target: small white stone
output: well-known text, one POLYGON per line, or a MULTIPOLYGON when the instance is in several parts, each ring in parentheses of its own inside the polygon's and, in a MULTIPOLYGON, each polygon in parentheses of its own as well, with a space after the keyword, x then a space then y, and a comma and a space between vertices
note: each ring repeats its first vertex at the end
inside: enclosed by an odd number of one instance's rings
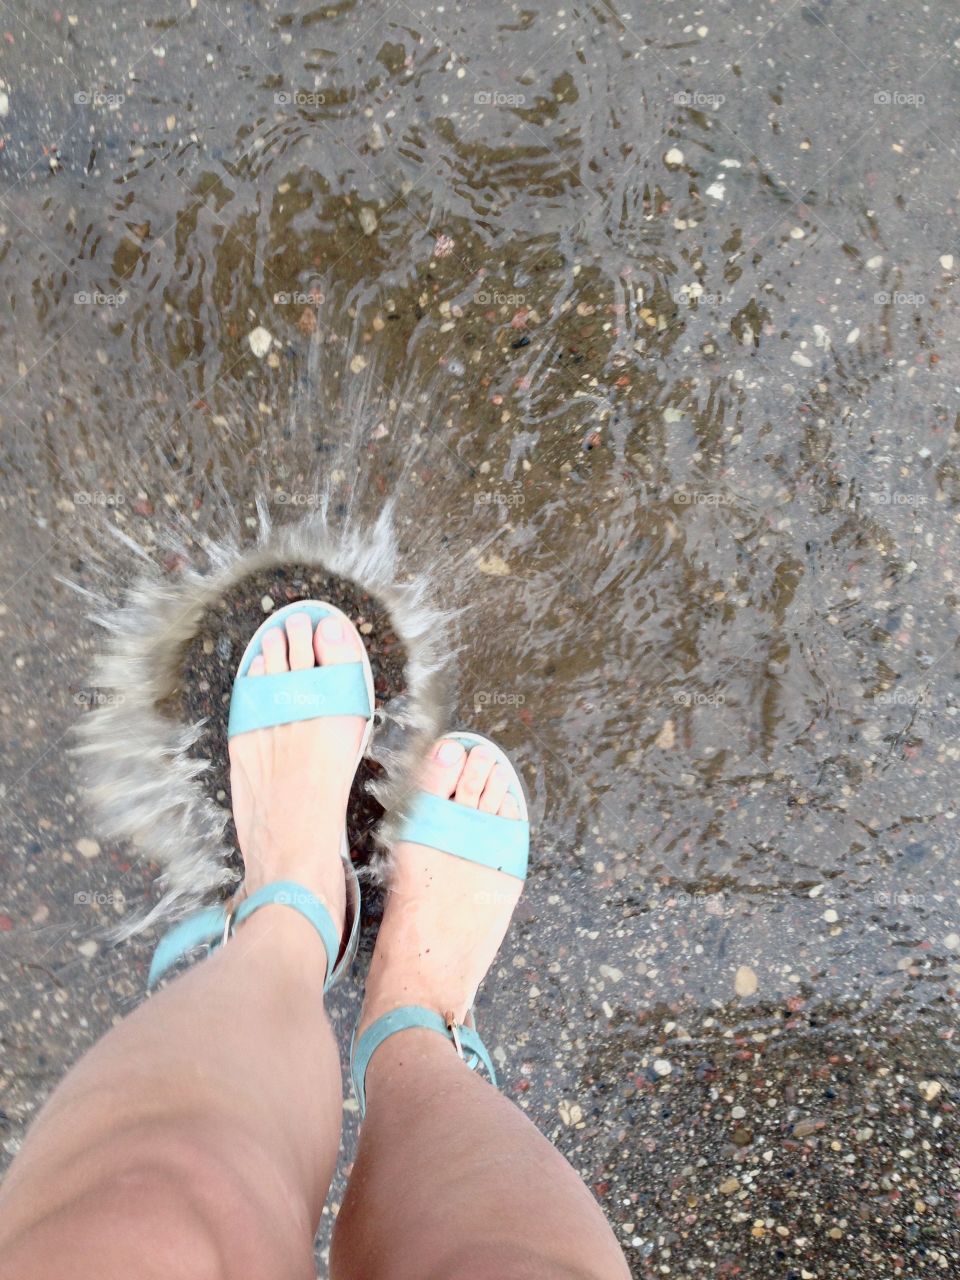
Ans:
POLYGON ((918 1083, 918 1088, 925 1101, 932 1102, 938 1097, 942 1090, 942 1086, 941 1082, 934 1080, 925 1080, 918 1083))
POLYGON ((96 857, 100 854, 101 850, 97 841, 91 838, 85 837, 75 841, 75 846, 77 850, 84 858, 91 859, 96 857))
POLYGON ((261 608, 264 614, 269 614, 275 609, 275 601, 268 595, 264 595, 261 600, 261 608))
POLYGON ((860 333, 860 329, 856 327, 847 333, 846 340, 847 344, 853 344, 859 339, 860 333))
POLYGON ((790 232, 790 237, 794 239, 800 239, 805 238, 806 233, 800 226, 794 226, 790 232))
POLYGON ((361 354, 357 354, 351 359, 349 367, 352 373, 359 373, 366 367, 367 363, 366 358, 361 354))
POLYGON ((659 1076, 664 1077, 672 1073, 672 1063, 668 1060, 660 1058, 653 1061, 653 1071, 659 1076))
POLYGON ((801 367, 808 368, 812 366, 812 362, 809 358, 799 351, 794 351, 790 358, 792 362, 801 367))
MULTIPOLYGON (((952 254, 945 254, 940 257, 939 262, 943 269, 949 271, 953 269, 954 262, 954 258, 952 254)), ((6 114, 6 112, 2 110, 2 99, 0 99, 0 114, 6 114)))
POLYGON ((487 557, 480 558, 476 565, 478 571, 488 576, 503 577, 510 575, 510 568, 507 562, 495 552, 491 552, 487 557))
POLYGON ((5 117, 9 112, 9 97, 7 93, 3 91, 0 91, 0 117, 5 117))
POLYGON ((839 918, 837 911, 832 908, 828 908, 823 914, 823 920, 828 923, 832 924, 837 922, 839 918))
POLYGON ((944 937, 943 942, 944 946, 949 950, 954 951, 960 950, 960 933, 952 932, 944 937))
POLYGON ((718 179, 708 187, 705 194, 713 198, 721 201, 725 199, 725 189, 722 180, 718 179))
POLYGON ((91 938, 78 944, 77 951, 86 958, 91 958, 97 954, 99 948, 97 942, 91 938))
POLYGON ((758 978, 756 973, 750 966, 742 965, 737 969, 734 979, 734 988, 737 995, 743 997, 750 996, 758 990, 758 978))
POLYGON ((684 154, 679 148, 673 147, 667 151, 664 157, 665 163, 669 166, 681 166, 684 162, 684 154))
POLYGON ((359 219, 361 228, 366 236, 372 235, 377 229, 378 225, 378 220, 375 211, 370 206, 362 206, 359 212, 359 219))
POLYGON ((875 255, 866 261, 867 268, 871 270, 876 270, 883 264, 883 259, 882 255, 875 255))
POLYGON ((267 355, 273 343, 273 337, 264 327, 258 326, 248 334, 248 342, 252 352, 256 358, 261 359, 267 355))
POLYGON ((812 887, 808 892, 809 898, 814 898, 818 897, 823 893, 826 886, 822 883, 812 887))
POLYGON ((573 1126, 582 1122, 583 1116, 581 1107, 576 1103, 570 1103, 563 1099, 558 1104, 558 1110, 564 1124, 568 1126, 573 1126))

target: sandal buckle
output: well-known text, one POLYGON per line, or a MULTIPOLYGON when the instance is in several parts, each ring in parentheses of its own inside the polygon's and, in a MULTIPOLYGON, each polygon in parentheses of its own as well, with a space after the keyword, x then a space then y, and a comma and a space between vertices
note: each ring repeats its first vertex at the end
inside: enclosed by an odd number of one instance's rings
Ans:
POLYGON ((234 922, 235 910, 235 902, 232 898, 225 908, 224 925, 222 935, 219 944, 220 947, 224 946, 232 935, 234 922))
POLYGON ((460 1060, 465 1061, 465 1057, 460 1036, 460 1025, 456 1020, 452 1012, 448 1012, 444 1016, 448 1032, 451 1037, 460 1060))

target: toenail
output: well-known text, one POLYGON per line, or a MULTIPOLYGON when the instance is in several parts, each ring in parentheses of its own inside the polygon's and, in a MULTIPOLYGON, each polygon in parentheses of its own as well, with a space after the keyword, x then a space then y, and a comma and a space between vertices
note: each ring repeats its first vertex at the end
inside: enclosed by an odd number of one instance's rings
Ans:
POLYGON ((437 760, 444 764, 452 764, 459 760, 461 756, 462 750, 458 743, 450 740, 444 740, 437 748, 435 754, 437 760))
POLYGON ((320 625, 321 634, 324 640, 333 643, 342 642, 345 637, 345 632, 342 620, 338 615, 328 615, 322 621, 320 625))

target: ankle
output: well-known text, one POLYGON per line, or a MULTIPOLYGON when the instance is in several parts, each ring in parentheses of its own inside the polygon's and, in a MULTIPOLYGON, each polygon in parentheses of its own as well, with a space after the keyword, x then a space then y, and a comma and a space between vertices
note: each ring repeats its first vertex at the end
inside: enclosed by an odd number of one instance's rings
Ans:
POLYGON ((383 1041, 371 1055, 365 1074, 365 1090, 368 1101, 371 1095, 399 1088, 409 1097, 410 1093, 423 1092, 425 1100, 434 1101, 439 1080, 457 1080, 462 1069, 469 1077, 473 1075, 458 1054, 453 1042, 427 1028, 412 1026, 398 1031, 383 1041))
POLYGON ((308 890, 324 902, 334 919, 342 922, 346 900, 343 862, 340 854, 341 838, 339 833, 334 837, 317 836, 311 839, 283 845, 271 844, 252 849, 244 856, 245 872, 243 891, 246 897, 269 885, 281 881, 290 881, 308 890))
MULTIPOLYGON (((323 940, 314 925, 297 911, 282 903, 264 904, 237 926, 227 946, 247 953, 255 951, 258 968, 270 968, 276 973, 284 973, 299 982, 304 981, 322 988, 327 977, 328 957, 323 940)), ((336 929, 342 933, 344 919, 331 914, 336 929)))

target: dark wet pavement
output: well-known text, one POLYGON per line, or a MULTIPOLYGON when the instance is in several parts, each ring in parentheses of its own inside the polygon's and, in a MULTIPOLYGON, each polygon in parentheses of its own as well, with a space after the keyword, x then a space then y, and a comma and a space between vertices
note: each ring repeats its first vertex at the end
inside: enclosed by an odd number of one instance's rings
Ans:
POLYGON ((110 3, 59 13, 36 6, 0 18, 0 427, 3 443, 3 677, 0 1124, 7 1157, 63 1068, 141 996, 149 939, 110 949, 95 938, 149 892, 150 875, 131 851, 100 843, 82 805, 68 731, 89 708, 86 677, 98 637, 63 577, 119 595, 138 557, 105 533, 111 524, 151 550, 171 520, 218 538, 230 511, 252 539, 259 490, 282 521, 318 503, 318 476, 338 486, 338 511, 372 519, 391 495, 410 570, 435 571, 438 599, 474 605, 462 623, 458 719, 497 736, 522 762, 541 816, 531 885, 478 1012, 505 1085, 597 1190, 638 1276, 921 1277, 959 1274, 955 1018, 960 935, 957 859, 958 190, 960 26, 950 6, 750 5, 468 9, 342 4, 313 11, 201 3, 150 10, 110 3), (437 549, 460 558, 456 581, 441 573, 437 549))

